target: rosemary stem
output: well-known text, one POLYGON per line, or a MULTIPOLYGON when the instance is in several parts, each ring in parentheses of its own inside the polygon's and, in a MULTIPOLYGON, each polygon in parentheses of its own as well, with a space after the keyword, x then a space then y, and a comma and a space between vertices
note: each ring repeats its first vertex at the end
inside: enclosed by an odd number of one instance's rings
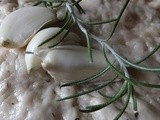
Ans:
MULTIPOLYGON (((73 19, 74 19, 75 23, 77 23, 77 24, 80 29, 84 34, 86 38, 88 50, 89 60, 90 63, 93 63, 92 49, 91 46, 91 41, 89 37, 88 31, 80 24, 77 18, 71 5, 67 2, 66 4, 66 8, 68 9, 71 14, 73 19)), ((71 2, 73 1, 69 0, 67 1, 71 2)))

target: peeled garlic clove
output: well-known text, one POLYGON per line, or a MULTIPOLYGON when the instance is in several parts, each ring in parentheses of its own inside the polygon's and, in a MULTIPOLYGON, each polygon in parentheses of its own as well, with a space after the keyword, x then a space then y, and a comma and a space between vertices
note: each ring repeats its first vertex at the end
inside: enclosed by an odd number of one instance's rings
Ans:
MULTIPOLYGON (((27 52, 34 53, 34 51, 38 49, 47 48, 52 45, 54 45, 60 42, 61 40, 64 36, 67 31, 68 30, 65 30, 60 34, 54 38, 49 42, 45 43, 45 44, 38 48, 39 45, 45 41, 51 38, 58 32, 62 29, 58 27, 50 27, 52 28, 47 28, 40 31, 33 37, 27 46, 26 50, 25 59, 26 64, 28 72, 33 71, 31 70, 35 70, 41 67, 41 60, 38 56, 31 54, 27 54, 27 52)), ((67 37, 64 38, 63 41, 67 41, 70 40, 68 41, 78 42, 76 43, 80 42, 80 38, 74 33, 70 32, 67 36, 67 37)))
POLYGON ((55 48, 51 51, 45 56, 44 55, 46 54, 40 54, 41 57, 43 62, 42 63, 42 67, 56 80, 58 80, 62 82, 77 80, 79 80, 87 78, 99 72, 107 67, 107 65, 106 61, 102 52, 97 50, 93 49, 93 64, 89 63, 88 52, 87 54, 87 49, 86 47, 71 45, 66 45, 62 46, 59 46, 55 48))
POLYGON ((25 46, 33 36, 36 33, 45 25, 50 22, 57 22, 56 13, 49 9, 44 7, 25 7, 27 8, 22 8, 15 11, 8 15, 2 22, 0 28, 0 44, 5 47, 10 48, 17 48, 25 46))

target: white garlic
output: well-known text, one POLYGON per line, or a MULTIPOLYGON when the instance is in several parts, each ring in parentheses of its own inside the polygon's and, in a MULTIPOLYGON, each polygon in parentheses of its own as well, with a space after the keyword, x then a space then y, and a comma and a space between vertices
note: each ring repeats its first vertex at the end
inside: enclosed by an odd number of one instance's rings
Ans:
POLYGON ((68 81, 79 80, 87 78, 99 72, 107 67, 107 64, 103 54, 103 52, 94 49, 92 50, 93 54, 93 61, 92 65, 89 61, 87 50, 87 47, 78 46, 74 45, 65 45, 61 46, 58 46, 48 53, 47 55, 39 53, 42 59, 42 67, 56 80, 64 82, 68 81))
MULTIPOLYGON (((27 46, 26 51, 27 51, 25 55, 25 60, 28 72, 33 71, 31 70, 35 70, 41 67, 41 59, 37 56, 33 54, 27 54, 27 52, 33 53, 38 49, 47 48, 52 45, 54 45, 60 42, 64 36, 67 31, 68 30, 65 30, 60 34, 54 38, 50 41, 46 43, 40 47, 38 47, 40 44, 47 40, 51 38, 62 29, 58 27, 50 27, 52 28, 47 28, 40 31, 33 37, 27 46)), ((80 42, 80 38, 74 33, 70 32, 69 33, 63 40, 65 42, 69 41, 71 42, 75 42, 75 44, 80 42)))
POLYGON ((44 7, 25 7, 27 8, 22 8, 15 11, 8 15, 2 22, 0 28, 0 44, 5 47, 10 48, 17 48, 25 46, 34 35, 36 33, 43 27, 47 24, 52 22, 53 23, 57 22, 56 12, 44 7))

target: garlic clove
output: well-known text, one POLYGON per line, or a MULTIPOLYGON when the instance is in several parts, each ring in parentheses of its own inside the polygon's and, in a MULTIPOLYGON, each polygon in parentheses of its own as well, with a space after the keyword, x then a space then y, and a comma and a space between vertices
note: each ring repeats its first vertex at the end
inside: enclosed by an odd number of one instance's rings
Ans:
POLYGON ((92 76, 93 75, 94 75, 107 67, 107 64, 103 54, 103 52, 94 49, 92 50, 93 54, 93 61, 92 65, 89 61, 87 50, 87 48, 85 47, 73 45, 65 45, 63 46, 58 46, 51 51, 45 56, 42 56, 46 54, 42 54, 40 55, 42 59, 42 67, 56 80, 58 80, 62 82, 85 79, 92 76))
MULTIPOLYGON (((47 28, 40 31, 33 37, 27 46, 26 50, 25 59, 26 64, 28 72, 30 73, 30 71, 35 70, 41 67, 41 59, 37 56, 33 54, 27 54, 27 52, 32 53, 33 53, 38 50, 45 48, 47 48, 52 45, 54 45, 60 42, 61 40, 64 36, 67 31, 68 30, 65 30, 60 34, 54 38, 49 42, 46 43, 40 47, 38 47, 40 44, 54 36, 60 29, 61 31, 61 28, 57 27, 50 27, 52 28, 47 28)), ((72 32, 71 31, 63 41, 65 42, 70 41, 69 45, 70 43, 71 45, 71 42, 76 44, 80 42, 80 38, 74 33, 72 32)))
POLYGON ((0 28, 0 44, 5 47, 10 48, 19 48, 25 46, 34 35, 36 33, 44 26, 47 24, 52 22, 53 23, 57 22, 57 20, 55 11, 53 11, 47 8, 43 7, 27 7, 25 8, 21 8, 13 12, 6 17, 2 22, 0 28))

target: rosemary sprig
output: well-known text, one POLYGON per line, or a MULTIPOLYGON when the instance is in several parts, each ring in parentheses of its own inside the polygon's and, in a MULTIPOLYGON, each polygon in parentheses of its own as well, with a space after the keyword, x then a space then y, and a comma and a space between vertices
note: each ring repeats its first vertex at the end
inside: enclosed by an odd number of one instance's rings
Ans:
MULTIPOLYGON (((154 72, 160 72, 160 67, 155 68, 151 67, 146 67, 139 64, 145 61, 153 55, 160 48, 160 44, 151 52, 145 57, 139 61, 135 63, 133 63, 129 61, 122 56, 121 56, 112 49, 113 48, 107 44, 108 40, 110 40, 114 34, 122 16, 128 5, 130 1, 131 0, 126 0, 123 6, 118 15, 118 17, 111 19, 108 20, 90 21, 83 20, 78 17, 74 9, 76 8, 80 14, 85 14, 85 10, 81 7, 80 2, 83 0, 41 0, 34 5, 37 5, 43 3, 48 7, 54 8, 53 7, 53 3, 61 3, 60 6, 63 4, 66 9, 65 16, 63 20, 64 23, 61 30, 58 33, 39 45, 40 46, 41 46, 50 41, 60 34, 66 29, 68 30, 61 41, 65 38, 72 27, 74 23, 75 24, 77 25, 83 34, 84 34, 88 49, 88 54, 90 63, 94 62, 94 60, 92 56, 92 40, 94 40, 98 42, 102 47, 105 59, 106 59, 106 64, 108 64, 108 67, 107 67, 103 70, 92 76, 83 80, 80 80, 66 83, 61 86, 62 87, 72 86, 83 85, 87 83, 92 82, 98 78, 105 74, 109 71, 113 71, 114 72, 116 77, 110 80, 106 81, 106 83, 98 85, 94 88, 89 88, 89 89, 85 91, 81 91, 73 95, 57 100, 57 101, 61 101, 69 99, 78 97, 82 95, 88 94, 95 91, 99 92, 102 96, 108 98, 104 103, 96 105, 87 106, 87 107, 83 109, 81 107, 80 111, 86 113, 96 111, 108 106, 108 105, 112 104, 120 99, 124 96, 127 96, 126 100, 122 108, 119 113, 115 118, 114 120, 117 120, 122 116, 126 109, 129 103, 130 98, 132 101, 133 109, 137 114, 138 108, 137 110, 137 105, 135 89, 134 86, 139 87, 139 86, 155 88, 160 88, 160 85, 147 83, 140 82, 140 80, 136 80, 132 78, 131 77, 129 72, 128 71, 128 67, 130 67, 141 71, 154 72), (110 23, 114 23, 113 27, 110 34, 107 39, 102 39, 90 33, 87 29, 85 25, 91 25, 91 26, 95 25, 110 24, 110 23), (123 83, 119 90, 118 90, 114 96, 106 96, 102 93, 99 90, 105 87, 109 86, 114 82, 116 82, 116 78, 120 78, 123 83), (109 50, 112 55, 114 56, 115 60, 114 62, 109 61, 107 54, 107 50, 109 50), (120 67, 114 64, 115 62, 119 64, 120 67)), ((57 44, 50 46, 53 47, 59 44, 58 42, 57 44)))

